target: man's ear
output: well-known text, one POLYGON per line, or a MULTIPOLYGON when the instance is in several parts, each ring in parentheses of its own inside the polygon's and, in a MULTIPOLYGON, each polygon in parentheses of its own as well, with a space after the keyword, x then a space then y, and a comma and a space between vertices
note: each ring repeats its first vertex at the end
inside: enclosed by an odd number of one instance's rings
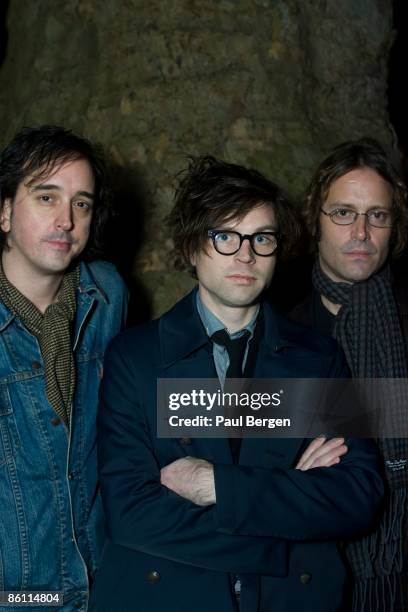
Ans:
POLYGON ((12 205, 11 198, 5 198, 0 214, 0 227, 3 232, 8 233, 11 227, 11 217, 12 205))

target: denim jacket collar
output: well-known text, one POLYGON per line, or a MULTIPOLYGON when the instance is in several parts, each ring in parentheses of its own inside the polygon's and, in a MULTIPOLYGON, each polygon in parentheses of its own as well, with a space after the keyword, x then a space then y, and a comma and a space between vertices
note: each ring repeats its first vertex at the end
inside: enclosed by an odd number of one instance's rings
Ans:
POLYGON ((6 307, 3 302, 0 301, 0 333, 5 329, 6 329, 9 324, 15 317, 15 315, 9 311, 6 307))
POLYGON ((100 292, 99 293, 105 302, 105 303, 109 304, 109 299, 102 287, 98 285, 96 281, 88 264, 81 262, 80 265, 80 271, 79 292, 83 294, 84 293, 90 293, 94 291, 100 292))
MULTIPOLYGON (((80 265, 80 278, 78 290, 81 295, 77 301, 77 310, 78 308, 77 318, 78 324, 77 329, 79 329, 89 309, 89 305, 94 301, 90 294, 94 292, 98 292, 106 304, 109 304, 109 299, 102 287, 99 286, 96 281, 88 264, 81 262, 80 265)), ((0 301, 0 333, 5 329, 16 316, 8 310, 4 303, 0 301)))

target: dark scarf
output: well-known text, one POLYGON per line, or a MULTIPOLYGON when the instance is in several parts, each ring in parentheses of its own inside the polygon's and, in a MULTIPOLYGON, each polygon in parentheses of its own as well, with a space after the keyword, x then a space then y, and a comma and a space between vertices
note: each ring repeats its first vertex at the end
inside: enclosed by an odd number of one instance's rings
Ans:
MULTIPOLYGON (((354 378, 404 378, 408 377, 407 357, 391 283, 391 274, 388 266, 366 281, 350 284, 332 282, 321 270, 317 262, 313 271, 313 285, 318 292, 335 304, 340 304, 341 308, 335 319, 334 336, 343 348, 349 367, 354 378)), ((407 534, 408 504, 408 472, 407 468, 408 450, 408 438, 385 438, 377 440, 384 462, 385 474, 389 490, 383 515, 375 532, 363 538, 350 542, 345 549, 356 580, 353 596, 353 612, 401 612, 406 609, 402 602, 401 585, 403 580, 405 539, 407 534)))
POLYGON ((39 342, 42 357, 44 362, 46 391, 47 399, 67 427, 69 423, 75 380, 75 368, 71 345, 71 324, 74 318, 76 310, 76 289, 79 283, 79 266, 64 276, 57 297, 57 301, 49 305, 44 314, 39 311, 34 304, 18 291, 7 279, 0 264, 0 299, 11 312, 20 319, 30 332, 36 336, 39 342))

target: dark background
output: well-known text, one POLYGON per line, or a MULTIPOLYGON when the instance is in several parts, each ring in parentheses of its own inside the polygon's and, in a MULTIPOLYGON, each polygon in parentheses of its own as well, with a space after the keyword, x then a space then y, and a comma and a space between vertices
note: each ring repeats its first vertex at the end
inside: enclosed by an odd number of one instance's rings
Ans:
MULTIPOLYGON (((408 127, 404 64, 407 56, 407 2, 403 0, 343 0, 340 4, 327 0, 246 0, 201 1, 129 0, 102 4, 97 0, 42 0, 31 4, 18 0, 3 1, 0 6, 0 145, 5 145, 22 126, 58 122, 102 144, 108 156, 116 194, 117 214, 108 227, 106 257, 115 262, 131 288, 131 322, 136 322, 162 313, 194 284, 183 272, 173 271, 171 245, 163 220, 171 207, 175 184, 174 177, 186 164, 187 154, 210 154, 260 170, 283 187, 299 207, 314 168, 333 146, 345 140, 368 135, 377 137, 408 174, 408 127)), ((297 260, 278 266, 269 297, 280 309, 287 310, 309 290, 311 259, 305 250, 297 260)))

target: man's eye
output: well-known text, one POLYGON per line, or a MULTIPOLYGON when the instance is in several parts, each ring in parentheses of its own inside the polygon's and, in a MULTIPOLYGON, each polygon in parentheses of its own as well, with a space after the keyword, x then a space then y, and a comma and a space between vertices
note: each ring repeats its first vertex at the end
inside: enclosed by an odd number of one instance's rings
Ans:
POLYGON ((381 220, 383 221, 388 219, 389 217, 389 213, 388 211, 380 210, 373 210, 368 213, 370 217, 374 218, 376 220, 381 220))
POLYGON ((231 235, 228 233, 224 232, 216 235, 216 240, 219 242, 226 242, 230 240, 231 239, 231 235))
POLYGON ((343 219, 354 218, 354 211, 348 210, 350 209, 344 209, 340 208, 333 211, 332 216, 335 218, 339 218, 343 219))
POLYGON ((270 243, 271 242, 273 237, 267 234, 256 234, 255 236, 255 240, 256 244, 262 245, 266 245, 270 243))
POLYGON ((85 211, 90 210, 91 207, 89 203, 85 201, 76 201, 75 203, 74 201, 74 206, 80 209, 85 211))
POLYGON ((39 196, 39 200, 44 203, 50 203, 52 201, 52 197, 50 195, 46 194, 43 194, 39 196))

